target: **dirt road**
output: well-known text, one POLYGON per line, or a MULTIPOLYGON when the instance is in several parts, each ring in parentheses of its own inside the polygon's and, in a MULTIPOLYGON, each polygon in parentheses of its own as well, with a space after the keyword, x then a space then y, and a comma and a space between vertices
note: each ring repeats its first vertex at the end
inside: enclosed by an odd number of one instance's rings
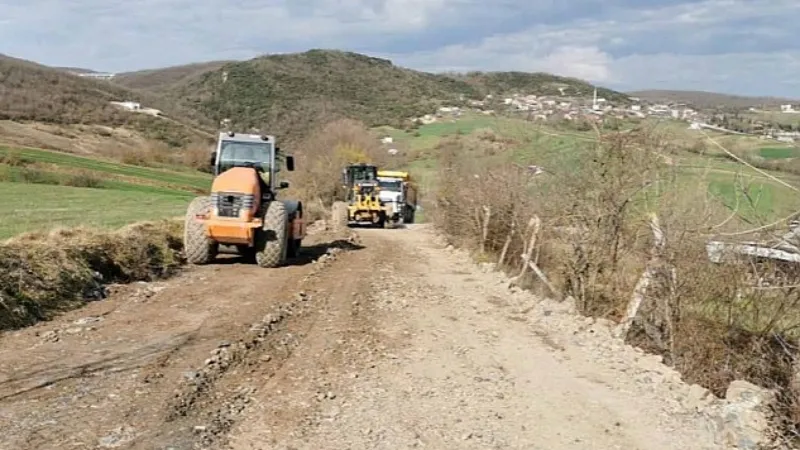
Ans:
POLYGON ((270 271, 232 261, 193 269, 167 282, 117 287, 109 298, 39 325, 0 337, 0 447, 4 449, 75 449, 116 448, 157 449, 395 449, 423 447, 437 449, 718 449, 707 422, 694 409, 699 401, 674 373, 655 360, 610 338, 606 327, 571 315, 563 305, 540 301, 526 293, 509 291, 505 279, 468 262, 463 254, 444 249, 424 225, 403 230, 357 230, 358 240, 319 232, 296 264, 270 271))

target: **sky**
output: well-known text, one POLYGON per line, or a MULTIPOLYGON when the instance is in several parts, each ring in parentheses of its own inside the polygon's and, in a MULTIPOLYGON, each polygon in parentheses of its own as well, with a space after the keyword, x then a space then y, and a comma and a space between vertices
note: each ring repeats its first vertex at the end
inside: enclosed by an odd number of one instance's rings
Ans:
POLYGON ((223 59, 247 59, 270 53, 288 53, 320 48, 349 50, 390 59, 397 65, 426 71, 511 70, 552 73, 581 78, 603 86, 626 91, 641 89, 679 89, 800 98, 800 0, 317 0, 0 0, 0 53, 55 66, 82 67, 100 71, 120 72, 223 59))

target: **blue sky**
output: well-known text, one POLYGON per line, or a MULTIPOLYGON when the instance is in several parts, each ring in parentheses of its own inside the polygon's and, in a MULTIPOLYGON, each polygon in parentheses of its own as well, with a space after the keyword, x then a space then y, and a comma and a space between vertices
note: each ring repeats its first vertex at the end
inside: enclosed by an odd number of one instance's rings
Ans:
POLYGON ((608 87, 626 90, 647 88, 670 89, 696 89, 743 94, 800 97, 800 1, 796 0, 291 0, 26 0, 0 0, 0 52, 50 65, 76 66, 118 72, 220 59, 244 59, 263 54, 302 51, 312 48, 340 48, 388 58, 402 66, 429 71, 498 70, 543 71, 586 79, 608 87))

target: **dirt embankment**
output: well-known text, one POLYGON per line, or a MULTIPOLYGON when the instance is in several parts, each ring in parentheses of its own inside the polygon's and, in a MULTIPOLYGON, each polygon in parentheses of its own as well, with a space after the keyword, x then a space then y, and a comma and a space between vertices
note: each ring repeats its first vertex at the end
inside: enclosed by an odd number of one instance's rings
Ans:
POLYGON ((1 449, 91 448, 192 449, 406 448, 719 449, 723 428, 712 419, 713 401, 655 360, 616 341, 604 326, 572 315, 565 306, 538 300, 526 293, 510 291, 500 275, 479 269, 460 254, 443 249, 424 226, 392 230, 359 230, 357 240, 321 233, 312 237, 298 262, 270 271, 232 261, 191 269, 168 281, 115 287, 109 298, 0 338, 1 449))
POLYGON ((180 255, 182 223, 178 221, 162 221, 164 222, 135 224, 113 232, 84 229, 57 230, 47 234, 26 234, 0 243, 0 331, 19 328, 52 318, 56 314, 79 307, 93 300, 104 299, 107 295, 105 283, 147 281, 173 275, 183 261, 180 255))

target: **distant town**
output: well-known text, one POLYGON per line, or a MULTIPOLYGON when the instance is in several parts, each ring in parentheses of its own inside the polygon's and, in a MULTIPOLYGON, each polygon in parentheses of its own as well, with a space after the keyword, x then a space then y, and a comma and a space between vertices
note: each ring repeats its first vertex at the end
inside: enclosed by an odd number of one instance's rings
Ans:
POLYGON ((766 139, 775 139, 785 142, 794 142, 800 139, 800 115, 796 116, 796 120, 774 120, 776 115, 788 119, 794 119, 793 114, 800 114, 800 107, 793 105, 782 105, 774 111, 767 111, 752 107, 745 111, 735 112, 699 111, 686 104, 680 103, 648 103, 636 97, 629 97, 629 102, 623 105, 616 105, 604 98, 598 97, 596 89, 591 98, 581 98, 562 96, 551 96, 516 94, 499 98, 489 95, 482 100, 472 100, 466 101, 467 106, 442 106, 434 113, 412 119, 419 124, 426 124, 458 117, 467 111, 488 115, 507 114, 522 116, 531 121, 552 121, 565 120, 604 121, 610 119, 646 118, 651 117, 685 122, 690 129, 712 129, 720 132, 762 136, 766 139), (773 116, 766 120, 760 116, 773 116))

